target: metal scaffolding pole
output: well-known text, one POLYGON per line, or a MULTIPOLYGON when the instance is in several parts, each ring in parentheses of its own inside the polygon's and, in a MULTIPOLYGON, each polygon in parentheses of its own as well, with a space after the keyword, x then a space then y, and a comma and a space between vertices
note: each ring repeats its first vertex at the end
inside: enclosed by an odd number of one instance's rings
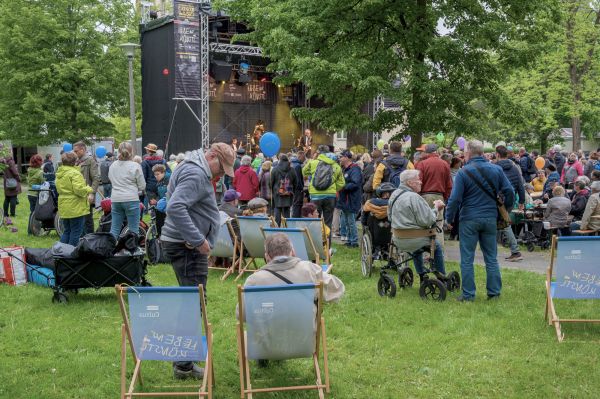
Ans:
POLYGON ((211 5, 210 0, 206 0, 200 3, 200 57, 201 87, 201 108, 200 112, 201 138, 202 148, 208 149, 210 145, 209 126, 209 92, 210 88, 209 79, 209 54, 210 50, 209 41, 209 13, 211 5))
MULTIPOLYGON (((378 113, 384 109, 384 100, 383 96, 379 95, 373 101, 373 119, 376 119, 375 118, 378 113)), ((381 132, 377 131, 376 133, 374 130, 372 138, 372 148, 377 148, 377 143, 381 138, 381 132)))

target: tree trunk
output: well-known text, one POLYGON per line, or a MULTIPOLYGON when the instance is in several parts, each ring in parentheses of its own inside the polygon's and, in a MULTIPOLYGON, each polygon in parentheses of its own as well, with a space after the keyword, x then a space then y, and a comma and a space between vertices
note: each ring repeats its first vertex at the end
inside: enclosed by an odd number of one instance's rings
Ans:
MULTIPOLYGON (((425 60, 425 51, 429 43, 430 30, 427 21, 427 12, 428 0, 417 0, 417 10, 416 23, 419 28, 420 46, 416 47, 420 49, 415 52, 413 58, 413 77, 417 83, 428 79, 427 75, 423 73, 424 69, 423 67, 425 60)), ((409 120, 408 130, 412 136, 411 145, 412 149, 414 150, 422 145, 423 121, 424 116, 420 113, 427 113, 427 105, 419 84, 412 89, 411 117, 409 120)))
POLYGON ((581 148, 581 120, 579 116, 580 115, 577 115, 572 117, 571 121, 572 135, 573 140, 572 142, 573 148, 572 146, 572 151, 575 152, 579 151, 581 148))
POLYGON ((548 145, 548 135, 544 133, 543 132, 540 136, 539 145, 540 143, 540 156, 546 154, 548 145))

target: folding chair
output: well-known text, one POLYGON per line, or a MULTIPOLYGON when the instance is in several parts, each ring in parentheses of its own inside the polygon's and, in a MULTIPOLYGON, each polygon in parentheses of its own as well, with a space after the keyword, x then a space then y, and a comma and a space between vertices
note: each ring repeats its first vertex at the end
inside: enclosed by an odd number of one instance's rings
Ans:
POLYGON ((212 390, 214 382, 214 376, 212 360, 212 326, 207 321, 203 287, 134 287, 115 285, 116 290, 123 319, 121 345, 121 399, 143 396, 192 396, 212 398, 212 390), (152 392, 135 392, 136 384, 142 385, 141 364, 145 360, 205 362, 205 372, 203 380, 194 391, 165 392, 161 390, 152 392), (128 390, 127 386, 127 345, 128 343, 135 365, 128 390), (128 305, 124 302, 126 292, 128 305))
POLYGON ((297 390, 318 390, 319 398, 324 399, 324 391, 330 393, 327 345, 324 318, 322 317, 323 287, 319 284, 292 284, 272 286, 238 286, 239 320, 237 324, 238 354, 240 373, 241 397, 252 399, 252 395, 256 393, 297 390), (312 358, 316 380, 316 384, 310 385, 252 388, 249 360, 282 360, 295 358, 312 358), (319 358, 321 347, 323 356, 324 385, 322 379, 319 358))
MULTIPOLYGON (((316 259, 315 263, 320 264, 318 254, 315 248, 315 246, 306 228, 260 228, 265 238, 270 235, 277 233, 284 233, 290 240, 295 251, 296 257, 302 260, 309 261, 313 261, 310 256, 310 254, 316 254, 316 259)), ((320 265, 324 271, 328 271, 329 267, 326 265, 320 265)))
POLYGON ((560 237, 552 236, 551 262, 547 270, 546 283, 547 299, 546 297, 545 319, 550 325, 554 325, 559 343, 563 341, 564 335, 561 330, 561 323, 600 323, 600 319, 563 319, 558 317, 553 299, 600 299, 600 265, 596 257, 600 241, 600 237, 594 236, 576 236, 560 237), (554 273, 555 281, 552 281, 554 273))
MULTIPOLYGON (((306 228, 311 239, 316 252, 309 251, 309 259, 315 263, 327 265, 325 271, 329 272, 333 265, 330 262, 329 239, 324 233, 325 232, 324 223, 321 218, 290 218, 284 219, 285 223, 285 227, 292 228, 306 228)), ((307 244, 307 248, 311 247, 307 244)))
POLYGON ((239 271, 236 280, 245 272, 248 271, 248 267, 252 264, 256 270, 259 269, 255 259, 264 259, 264 237, 261 232, 261 227, 271 227, 275 225, 272 219, 267 217, 236 216, 240 229, 241 243, 240 256, 242 259, 240 263, 239 271), (246 260, 246 253, 247 253, 249 260, 246 260))
MULTIPOLYGON (((225 258, 231 258, 231 265, 226 269, 224 274, 220 280, 225 280, 230 275, 234 273, 236 268, 241 260, 238 254, 239 246, 239 242, 230 220, 227 220, 221 224, 217 239, 213 249, 212 248, 210 256, 225 258)), ((213 269, 224 269, 220 267, 209 267, 213 269)))

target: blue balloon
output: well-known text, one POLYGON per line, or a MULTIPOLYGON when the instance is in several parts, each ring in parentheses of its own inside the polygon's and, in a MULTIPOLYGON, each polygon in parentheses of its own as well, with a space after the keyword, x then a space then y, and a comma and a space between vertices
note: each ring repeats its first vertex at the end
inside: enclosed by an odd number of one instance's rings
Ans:
POLYGON ((72 144, 68 143, 65 143, 63 146, 63 150, 66 154, 66 152, 70 152, 74 149, 73 148, 72 144))
POLYGON ((273 132, 267 132, 260 138, 259 146, 263 154, 267 157, 272 157, 276 155, 280 150, 281 144, 280 140, 277 134, 273 132))
POLYGON ((106 155, 107 151, 105 147, 103 146, 98 146, 95 151, 95 153, 97 158, 102 158, 106 155))

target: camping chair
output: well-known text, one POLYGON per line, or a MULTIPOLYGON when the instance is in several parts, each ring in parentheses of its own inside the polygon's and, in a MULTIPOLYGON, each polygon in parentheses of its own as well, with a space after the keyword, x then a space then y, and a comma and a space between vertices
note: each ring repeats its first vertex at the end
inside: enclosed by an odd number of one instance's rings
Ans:
POLYGON ((553 300, 557 298, 562 299, 600 299, 600 266, 596 257, 600 241, 600 237, 594 236, 576 236, 560 237, 552 236, 551 262, 547 270, 546 286, 547 296, 546 301, 545 318, 550 325, 554 325, 559 343, 563 341, 564 335, 561 330, 561 323, 600 323, 599 319, 563 319, 558 317, 553 300), (555 281, 551 281, 554 273, 555 281))
MULTIPOLYGON (((241 259, 238 255, 239 246, 239 242, 230 220, 228 220, 221 224, 219 232, 214 247, 211 251, 210 255, 216 257, 227 258, 231 258, 231 265, 226 269, 224 274, 220 280, 225 280, 230 275, 234 273, 237 266, 241 259)), ((221 267, 209 267, 213 269, 224 269, 221 267)))
POLYGON ((302 260, 309 261, 313 261, 310 256, 310 254, 316 254, 316 264, 319 264, 325 272, 329 270, 328 265, 320 265, 319 260, 318 254, 310 236, 306 228, 260 228, 265 238, 270 235, 277 233, 284 233, 291 242, 297 257, 302 260))
POLYGON ((285 227, 292 228, 306 228, 309 236, 316 251, 312 252, 311 253, 310 246, 307 242, 307 248, 309 248, 309 259, 315 263, 327 265, 325 271, 329 272, 333 266, 330 260, 330 249, 329 238, 325 234, 324 221, 320 218, 290 218, 284 219, 285 223, 285 227))
POLYGON ((264 237, 261 232, 261 227, 271 227, 275 225, 272 219, 267 217, 236 216, 239 226, 241 239, 240 256, 241 258, 239 270, 236 280, 245 272, 248 271, 248 267, 252 264, 256 270, 259 269, 255 259, 264 259, 264 237), (249 259, 250 260, 246 260, 246 252, 249 259))
POLYGON ((252 399, 253 393, 299 390, 318 390, 319 398, 324 399, 324 389, 328 394, 330 390, 325 324, 322 314, 323 292, 322 283, 316 284, 291 284, 272 286, 238 286, 239 320, 237 324, 238 353, 240 372, 241 397, 252 399), (249 360, 282 360, 296 358, 312 358, 317 384, 310 385, 252 388, 249 360), (323 385, 319 362, 320 344, 322 344, 324 377, 325 382, 323 385))
POLYGON ((116 285, 116 290, 123 319, 121 345, 121 399, 143 396, 192 396, 212 398, 214 376, 212 360, 212 328, 206 317, 203 286, 193 287, 135 287, 116 285), (141 363, 146 360, 179 361, 201 361, 205 363, 205 374, 202 382, 195 391, 165 392, 161 391, 149 392, 135 392, 136 383, 143 384, 141 373, 141 363), (128 343, 135 365, 128 390, 126 386, 127 380, 127 362, 126 357, 128 343), (126 292, 128 305, 124 304, 126 292))

